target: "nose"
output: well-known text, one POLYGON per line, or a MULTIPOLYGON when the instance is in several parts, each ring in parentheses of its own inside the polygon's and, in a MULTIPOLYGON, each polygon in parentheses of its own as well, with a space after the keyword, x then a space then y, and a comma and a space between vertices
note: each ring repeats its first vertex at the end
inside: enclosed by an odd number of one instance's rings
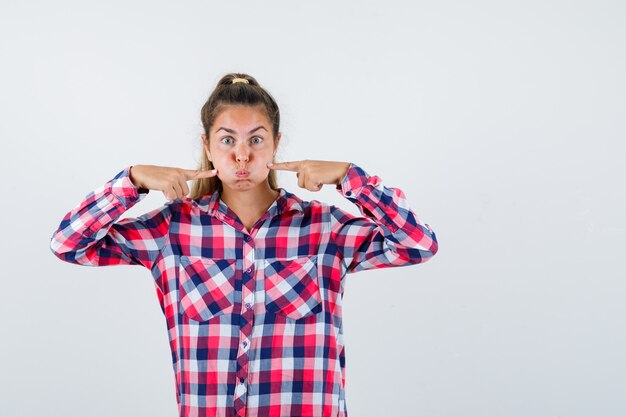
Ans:
POLYGON ((237 148, 235 152, 237 162, 247 162, 249 159, 249 154, 248 149, 244 146, 242 145, 237 148))

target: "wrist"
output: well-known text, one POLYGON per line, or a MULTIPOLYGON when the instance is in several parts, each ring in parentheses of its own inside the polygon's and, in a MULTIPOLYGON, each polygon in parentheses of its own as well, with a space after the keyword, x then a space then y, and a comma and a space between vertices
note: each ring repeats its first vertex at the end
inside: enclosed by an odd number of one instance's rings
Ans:
POLYGON ((135 188, 145 190, 146 188, 139 182, 134 174, 134 169, 136 169, 137 165, 134 165, 130 167, 129 172, 129 178, 131 182, 135 187, 135 188))
POLYGON ((335 183, 338 187, 339 186, 346 175, 350 167, 351 163, 349 162, 345 164, 345 167, 343 172, 340 176, 336 181, 335 183))

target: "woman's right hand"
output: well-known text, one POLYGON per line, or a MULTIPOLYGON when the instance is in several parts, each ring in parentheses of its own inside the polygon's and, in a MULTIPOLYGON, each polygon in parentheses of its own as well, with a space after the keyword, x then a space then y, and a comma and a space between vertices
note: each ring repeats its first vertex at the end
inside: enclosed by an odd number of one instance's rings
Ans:
POLYGON ((145 188, 151 190, 161 190, 169 201, 186 196, 190 191, 186 181, 195 179, 212 177, 217 175, 217 170, 194 170, 171 167, 158 166, 154 165, 132 165, 130 171, 130 181, 138 188, 145 188))

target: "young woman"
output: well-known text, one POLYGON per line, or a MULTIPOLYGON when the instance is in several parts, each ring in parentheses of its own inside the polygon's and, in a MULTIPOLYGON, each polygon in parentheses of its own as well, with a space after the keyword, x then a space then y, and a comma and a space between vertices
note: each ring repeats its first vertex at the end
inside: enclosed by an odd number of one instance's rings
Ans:
POLYGON ((306 160, 277 163, 273 161, 281 138, 279 110, 272 96, 247 74, 236 73, 223 76, 201 111, 204 153, 199 170, 147 165, 129 165, 102 186, 87 194, 83 201, 65 215, 50 241, 52 253, 64 261, 88 266, 141 265, 150 270, 168 330, 180 416, 243 417, 248 416, 348 417, 345 395, 345 356, 342 321, 342 300, 346 274, 369 269, 406 266, 425 262, 434 256, 438 248, 435 232, 417 218, 400 189, 386 187, 378 176, 372 176, 353 162, 306 160), (358 207, 363 216, 355 216, 335 206, 314 200, 306 201, 276 185, 276 170, 294 171, 300 187, 319 192, 326 183, 358 207), (119 218, 152 190, 162 191, 169 202, 136 218, 119 218), (193 179, 191 195, 187 184, 193 179))

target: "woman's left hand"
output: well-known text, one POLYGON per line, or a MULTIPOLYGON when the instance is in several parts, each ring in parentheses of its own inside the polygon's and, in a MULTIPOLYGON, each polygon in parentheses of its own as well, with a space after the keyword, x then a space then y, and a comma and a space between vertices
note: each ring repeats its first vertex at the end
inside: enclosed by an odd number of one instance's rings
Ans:
POLYGON ((345 175, 350 165, 350 162, 327 161, 312 160, 295 161, 283 162, 271 164, 271 162, 266 165, 271 169, 282 170, 295 171, 298 178, 298 186, 314 192, 321 190, 323 184, 333 184, 338 185, 345 175))

